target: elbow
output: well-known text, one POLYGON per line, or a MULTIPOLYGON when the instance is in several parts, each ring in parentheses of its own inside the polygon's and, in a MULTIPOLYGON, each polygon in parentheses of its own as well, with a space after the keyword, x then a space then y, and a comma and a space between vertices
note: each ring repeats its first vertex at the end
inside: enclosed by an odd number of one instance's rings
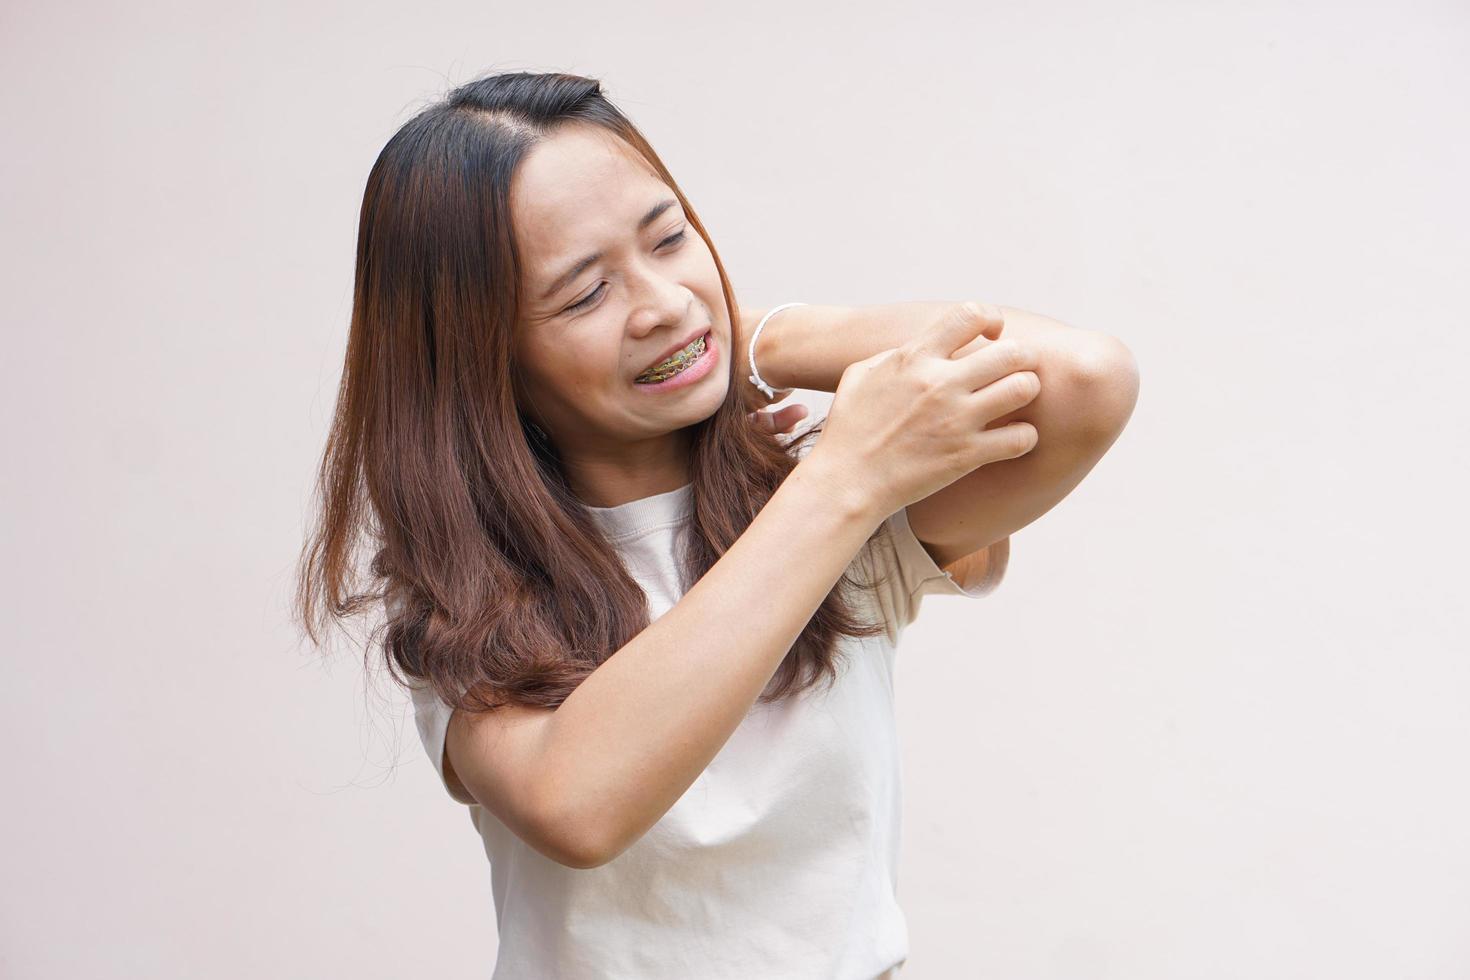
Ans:
POLYGON ((1094 343, 1075 359, 1076 386, 1086 393, 1084 402, 1087 406, 1085 426, 1088 431, 1109 444, 1117 438, 1129 421, 1137 402, 1140 384, 1139 366, 1132 352, 1121 340, 1104 334, 1098 334, 1094 343))
POLYGON ((541 835, 543 846, 537 847, 544 855, 566 867, 578 870, 590 870, 603 866, 615 858, 624 849, 610 843, 613 836, 609 821, 605 815, 588 815, 574 807, 556 808, 553 816, 544 822, 545 832, 541 835))
POLYGON ((606 864, 612 858, 605 849, 574 835, 551 832, 540 835, 536 841, 528 841, 536 850, 549 859, 565 867, 577 870, 590 870, 606 864))
POLYGON ((602 852, 593 850, 581 850, 570 852, 563 852, 563 856, 553 859, 564 866, 576 870, 591 870, 602 866, 608 862, 610 858, 604 857, 602 852))

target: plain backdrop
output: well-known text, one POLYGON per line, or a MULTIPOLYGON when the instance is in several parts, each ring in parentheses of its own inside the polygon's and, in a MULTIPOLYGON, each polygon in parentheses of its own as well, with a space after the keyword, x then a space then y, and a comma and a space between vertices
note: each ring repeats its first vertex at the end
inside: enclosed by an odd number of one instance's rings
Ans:
POLYGON ((1125 340, 1141 367, 1142 393, 1128 430, 1071 497, 1015 536, 1007 582, 987 600, 931 599, 899 652, 898 693, 907 787, 900 896, 911 930, 907 978, 1451 980, 1470 977, 1470 695, 1465 587, 1470 279, 1470 9, 1462 3, 756 4, 254 3, 26 3, 0 10, 0 249, 4 651, 0 975, 9 978, 488 977, 497 945, 488 866, 465 812, 440 790, 401 696, 344 639, 328 657, 304 645, 287 611, 347 334, 357 213, 368 167, 393 130, 444 89, 490 70, 563 70, 596 76, 657 147, 707 223, 746 306, 977 298, 1035 311, 1125 340))

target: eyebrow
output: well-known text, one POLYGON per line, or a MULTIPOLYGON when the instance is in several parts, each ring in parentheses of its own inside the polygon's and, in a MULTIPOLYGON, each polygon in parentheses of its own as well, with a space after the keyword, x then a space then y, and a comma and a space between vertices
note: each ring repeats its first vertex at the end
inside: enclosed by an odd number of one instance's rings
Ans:
MULTIPOLYGON (((586 256, 575 263, 553 282, 539 298, 543 301, 550 298, 584 271, 587 267, 604 257, 605 252, 600 251, 586 256)), ((641 232, 654 222, 669 208, 680 203, 674 198, 669 198, 659 202, 649 209, 637 223, 637 230, 641 232)))

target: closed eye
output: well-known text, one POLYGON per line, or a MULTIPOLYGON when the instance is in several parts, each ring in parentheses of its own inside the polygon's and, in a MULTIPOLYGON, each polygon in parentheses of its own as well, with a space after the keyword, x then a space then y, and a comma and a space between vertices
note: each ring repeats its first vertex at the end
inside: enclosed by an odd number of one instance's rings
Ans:
MULTIPOLYGON (((600 283, 596 289, 581 301, 568 307, 566 312, 574 312, 587 307, 597 299, 603 292, 606 283, 600 283)), ((687 237, 687 227, 659 242, 659 247, 666 245, 680 246, 687 237)))

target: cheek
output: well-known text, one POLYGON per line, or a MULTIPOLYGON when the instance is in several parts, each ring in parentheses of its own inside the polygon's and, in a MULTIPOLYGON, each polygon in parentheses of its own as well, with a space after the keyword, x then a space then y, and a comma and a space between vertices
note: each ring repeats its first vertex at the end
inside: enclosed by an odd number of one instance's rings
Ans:
POLYGON ((545 394, 555 395, 563 392, 573 380, 567 372, 573 365, 572 361, 560 350, 552 346, 542 344, 524 349, 521 354, 524 371, 529 382, 535 390, 545 394))
POLYGON ((532 366, 533 374, 543 386, 568 396, 579 396, 605 387, 619 376, 619 350, 611 345, 570 337, 563 345, 543 345, 534 352, 532 366))

